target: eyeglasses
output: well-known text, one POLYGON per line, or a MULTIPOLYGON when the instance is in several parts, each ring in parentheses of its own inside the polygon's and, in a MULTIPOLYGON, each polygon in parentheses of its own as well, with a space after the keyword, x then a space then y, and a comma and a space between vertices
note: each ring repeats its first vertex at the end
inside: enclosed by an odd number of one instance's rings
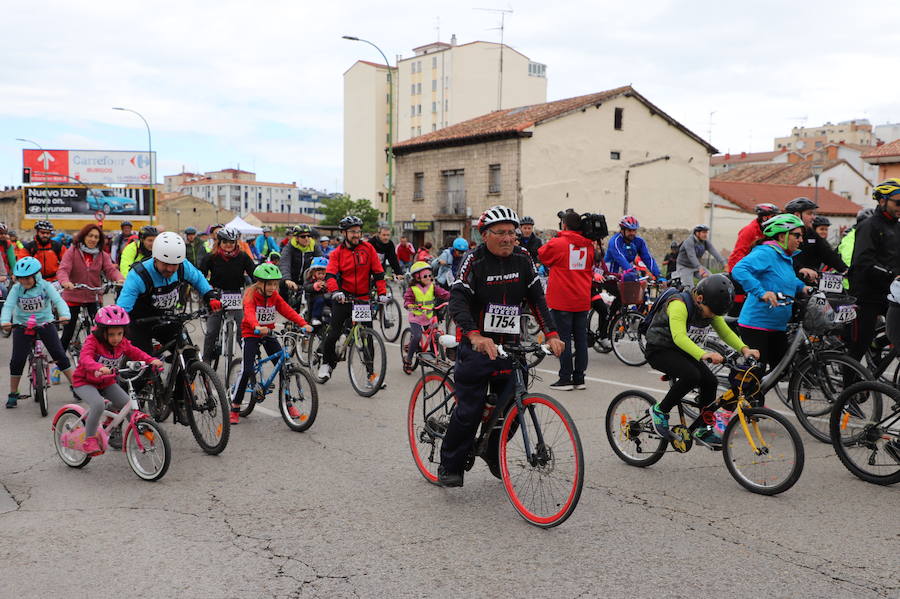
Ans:
POLYGON ((419 276, 420 279, 432 279, 434 275, 430 274, 424 274, 419 276))
POLYGON ((790 236, 796 239, 801 239, 803 238, 803 234, 801 233, 790 233, 790 236))
POLYGON ((507 237, 512 238, 517 236, 515 230, 507 231, 498 231, 490 230, 489 232, 494 235, 498 237, 507 237))
POLYGON ((296 236, 302 239, 307 239, 311 236, 307 234, 300 234, 296 236))

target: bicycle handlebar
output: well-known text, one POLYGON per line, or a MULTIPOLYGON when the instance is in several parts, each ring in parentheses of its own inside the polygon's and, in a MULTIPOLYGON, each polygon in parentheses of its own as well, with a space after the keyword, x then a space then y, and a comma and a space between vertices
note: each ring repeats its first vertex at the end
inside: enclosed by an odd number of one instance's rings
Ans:
POLYGON ((552 352, 547 344, 532 343, 527 345, 517 344, 496 345, 498 356, 502 358, 508 358, 511 354, 515 356, 542 352, 546 355, 551 355, 552 352))
POLYGON ((141 318, 131 322, 133 324, 137 325, 144 324, 150 324, 156 322, 177 322, 182 323, 209 315, 211 311, 204 309, 189 313, 177 313, 160 315, 141 318))

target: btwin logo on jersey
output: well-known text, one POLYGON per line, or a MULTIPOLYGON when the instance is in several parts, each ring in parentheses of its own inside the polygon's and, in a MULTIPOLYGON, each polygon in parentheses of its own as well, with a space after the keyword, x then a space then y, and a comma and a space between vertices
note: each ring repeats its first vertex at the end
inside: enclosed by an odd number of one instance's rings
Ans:
POLYGON ((519 273, 517 272, 500 275, 488 275, 486 279, 486 283, 490 284, 500 282, 506 282, 519 279, 519 273))

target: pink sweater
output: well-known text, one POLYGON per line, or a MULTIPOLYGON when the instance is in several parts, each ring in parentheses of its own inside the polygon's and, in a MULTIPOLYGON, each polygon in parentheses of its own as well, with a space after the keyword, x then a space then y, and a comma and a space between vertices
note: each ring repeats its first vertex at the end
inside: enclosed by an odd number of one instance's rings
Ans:
MULTIPOLYGON (((416 303, 415 294, 411 286, 418 286, 422 291, 426 291, 427 287, 417 283, 413 283, 404 294, 404 307, 410 310, 411 305, 416 303)), ((410 311, 408 315, 409 322, 418 324, 424 327, 428 325, 431 321, 433 311, 429 314, 415 315, 410 311)), ((435 307, 436 306, 450 299, 450 293, 434 282, 435 307)))
MULTIPOLYGON (((112 262, 109 255, 105 252, 101 251, 94 255, 90 265, 86 263, 83 251, 73 248, 63 255, 57 277, 60 283, 72 282, 74 284, 82 284, 94 287, 101 287, 101 271, 110 281, 122 281, 123 277, 119 270, 112 262)), ((89 303, 98 301, 96 293, 85 289, 63 289, 62 294, 63 299, 70 305, 89 303)))
POLYGON ((104 366, 115 369, 123 365, 123 359, 151 362, 154 358, 131 344, 126 337, 114 348, 109 347, 99 341, 93 333, 86 338, 81 351, 78 364, 73 374, 73 387, 89 385, 102 389, 116 383, 116 373, 95 377, 95 372, 104 366))

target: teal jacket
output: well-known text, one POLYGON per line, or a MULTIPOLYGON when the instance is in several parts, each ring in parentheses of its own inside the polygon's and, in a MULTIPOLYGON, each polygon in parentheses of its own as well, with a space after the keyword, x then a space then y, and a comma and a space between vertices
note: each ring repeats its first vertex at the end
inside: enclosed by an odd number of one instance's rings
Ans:
POLYGON ((19 282, 12 286, 0 313, 0 322, 21 325, 27 324, 30 316, 35 313, 37 325, 41 325, 54 320, 54 308, 61 320, 67 320, 71 316, 69 308, 53 284, 45 281, 39 273, 35 275, 36 285, 27 291, 19 282))

